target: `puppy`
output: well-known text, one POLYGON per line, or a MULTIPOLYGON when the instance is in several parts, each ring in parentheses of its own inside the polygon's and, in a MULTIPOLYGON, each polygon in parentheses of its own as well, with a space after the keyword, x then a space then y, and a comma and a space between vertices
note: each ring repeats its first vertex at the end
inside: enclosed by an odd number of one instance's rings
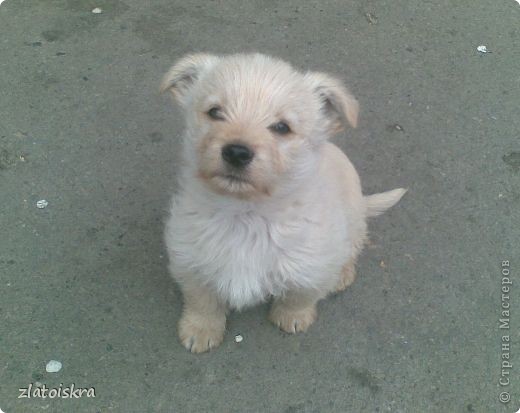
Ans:
POLYGON ((180 59, 165 76, 161 89, 170 91, 184 110, 186 126, 183 142, 183 163, 179 172, 179 189, 172 200, 170 217, 166 225, 165 238, 170 260, 170 270, 183 292, 184 306, 178 329, 181 343, 195 354, 219 346, 223 339, 228 309, 240 309, 273 298, 269 318, 276 326, 289 333, 303 332, 316 320, 316 303, 331 292, 343 290, 354 281, 356 259, 366 239, 367 217, 378 215, 399 201, 406 190, 400 189, 363 197, 358 173, 343 152, 327 140, 347 123, 356 128, 359 104, 340 81, 326 74, 313 72, 299 72, 283 61, 260 54, 241 54, 222 57, 206 54, 193 54, 180 59))

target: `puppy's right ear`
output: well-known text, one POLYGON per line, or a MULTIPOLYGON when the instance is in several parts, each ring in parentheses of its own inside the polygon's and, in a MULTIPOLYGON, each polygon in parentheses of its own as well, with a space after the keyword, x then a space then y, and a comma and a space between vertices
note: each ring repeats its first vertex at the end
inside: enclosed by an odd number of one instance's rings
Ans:
POLYGON ((174 64, 164 77, 160 87, 160 92, 170 91, 180 104, 184 103, 186 97, 195 83, 201 76, 206 71, 212 67, 218 61, 218 57, 213 55, 200 53, 188 55, 182 58, 174 64))

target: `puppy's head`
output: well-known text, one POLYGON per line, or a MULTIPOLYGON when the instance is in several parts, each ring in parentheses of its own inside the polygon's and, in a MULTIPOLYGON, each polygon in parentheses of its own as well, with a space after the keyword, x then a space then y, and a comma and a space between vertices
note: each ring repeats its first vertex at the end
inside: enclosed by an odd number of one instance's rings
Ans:
POLYGON ((329 136, 341 130, 346 121, 355 127, 357 123, 358 103, 340 82, 326 74, 312 72, 300 73, 285 62, 260 54, 219 57, 206 54, 195 54, 184 57, 174 65, 166 75, 161 86, 162 91, 169 90, 185 110, 187 125, 185 152, 190 167, 194 168, 198 178, 202 180, 213 190, 220 193, 248 199, 257 196, 269 196, 306 178, 318 161, 320 146, 329 136))

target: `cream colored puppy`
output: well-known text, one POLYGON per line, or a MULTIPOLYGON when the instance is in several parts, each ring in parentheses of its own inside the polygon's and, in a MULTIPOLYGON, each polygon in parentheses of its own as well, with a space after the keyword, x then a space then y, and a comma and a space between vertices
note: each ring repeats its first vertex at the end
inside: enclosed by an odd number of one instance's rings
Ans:
POLYGON ((316 303, 330 293, 344 289, 354 281, 356 260, 366 238, 366 218, 382 212, 399 201, 405 190, 401 189, 363 197, 358 175, 348 158, 335 146, 327 141, 347 120, 354 128, 357 123, 358 103, 340 82, 326 74, 313 72, 301 73, 282 61, 261 54, 221 56, 195 54, 184 57, 174 65, 164 78, 161 90, 169 90, 184 109, 186 120, 186 130, 183 141, 183 163, 179 172, 179 191, 174 195, 165 235, 172 275, 178 282, 184 295, 184 309, 179 324, 179 336, 184 346, 193 352, 203 352, 219 345, 224 337, 227 311, 253 305, 274 297, 269 319, 284 331, 293 333, 307 330, 316 318, 316 303))

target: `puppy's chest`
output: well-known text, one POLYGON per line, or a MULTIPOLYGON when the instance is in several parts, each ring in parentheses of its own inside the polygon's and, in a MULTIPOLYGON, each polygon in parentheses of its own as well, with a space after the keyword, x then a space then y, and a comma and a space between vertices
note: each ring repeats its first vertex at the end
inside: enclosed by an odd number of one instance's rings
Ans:
POLYGON ((228 217, 217 217, 206 224, 211 229, 207 235, 207 241, 216 251, 221 258, 223 264, 229 272, 239 273, 243 276, 250 272, 258 275, 264 273, 273 277, 286 268, 286 261, 292 259, 294 266, 299 262, 298 252, 307 242, 307 236, 305 232, 305 222, 297 217, 293 217, 283 220, 269 220, 259 215, 252 213, 246 213, 228 217))
POLYGON ((288 288, 299 285, 302 274, 309 269, 308 257, 314 253, 309 238, 309 222, 297 215, 285 217, 281 220, 270 220, 253 212, 232 215, 218 215, 199 223, 199 229, 192 234, 200 238, 195 242, 199 245, 194 251, 193 259, 198 262, 199 273, 207 284, 211 285, 220 295, 234 307, 239 307, 256 303, 271 295, 278 295, 288 288))

